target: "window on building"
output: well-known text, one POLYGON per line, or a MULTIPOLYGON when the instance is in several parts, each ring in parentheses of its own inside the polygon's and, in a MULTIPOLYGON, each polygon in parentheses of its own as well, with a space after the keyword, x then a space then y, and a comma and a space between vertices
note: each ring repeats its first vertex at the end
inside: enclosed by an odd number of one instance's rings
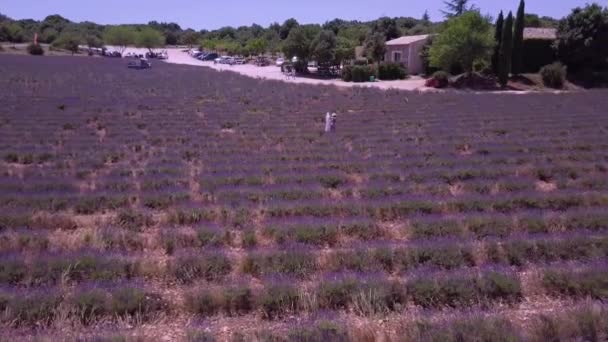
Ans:
POLYGON ((402 58, 402 53, 400 52, 394 52, 393 55, 393 61, 397 63, 401 62, 402 58))

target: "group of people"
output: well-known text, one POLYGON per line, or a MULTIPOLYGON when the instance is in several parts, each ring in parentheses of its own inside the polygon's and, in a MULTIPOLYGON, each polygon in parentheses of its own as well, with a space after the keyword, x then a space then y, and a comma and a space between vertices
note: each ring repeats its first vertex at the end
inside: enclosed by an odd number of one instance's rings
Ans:
POLYGON ((326 133, 330 132, 334 132, 336 129, 336 125, 337 117, 336 113, 330 114, 328 111, 325 118, 325 131, 326 133))

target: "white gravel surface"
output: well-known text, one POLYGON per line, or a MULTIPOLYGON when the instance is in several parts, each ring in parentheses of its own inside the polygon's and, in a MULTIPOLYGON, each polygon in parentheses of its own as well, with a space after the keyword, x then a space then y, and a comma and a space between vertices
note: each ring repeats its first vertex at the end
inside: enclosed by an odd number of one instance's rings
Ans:
MULTIPOLYGON (((226 70, 235 72, 250 77, 286 81, 284 82, 315 84, 332 85, 343 87, 375 87, 383 89, 418 90, 429 90, 424 86, 425 80, 419 77, 413 76, 407 80, 389 81, 382 81, 371 83, 359 83, 345 82, 339 79, 334 79, 326 80, 303 77, 298 77, 288 80, 281 72, 280 68, 273 65, 265 67, 259 67, 251 64, 241 65, 233 65, 233 66, 200 61, 192 57, 178 49, 168 49, 168 63, 202 66, 218 70, 226 70)), ((127 52, 132 50, 128 48, 127 52)))

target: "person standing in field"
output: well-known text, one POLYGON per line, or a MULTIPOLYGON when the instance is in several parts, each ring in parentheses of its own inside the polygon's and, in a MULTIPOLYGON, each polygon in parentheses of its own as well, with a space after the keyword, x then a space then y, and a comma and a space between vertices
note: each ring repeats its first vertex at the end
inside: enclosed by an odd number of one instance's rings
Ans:
POLYGON ((335 132, 336 128, 337 117, 336 113, 334 113, 331 115, 330 122, 330 130, 331 132, 335 132))
POLYGON ((325 119, 325 132, 328 133, 330 132, 331 128, 331 117, 329 112, 327 112, 325 119))

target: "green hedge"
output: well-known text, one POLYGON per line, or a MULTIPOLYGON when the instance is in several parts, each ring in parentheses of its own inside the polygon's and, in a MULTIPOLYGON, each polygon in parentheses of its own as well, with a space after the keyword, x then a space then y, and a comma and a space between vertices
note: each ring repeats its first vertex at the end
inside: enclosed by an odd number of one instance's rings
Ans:
POLYGON ((407 78, 408 74, 406 68, 402 64, 398 63, 384 62, 379 65, 378 70, 378 78, 382 80, 402 80, 407 78))
POLYGON ((523 73, 537 73, 543 66, 551 64, 557 60, 557 56, 555 51, 552 46, 554 40, 534 39, 526 39, 523 43, 523 73))
POLYGON ((342 72, 342 79, 347 82, 355 82, 359 83, 364 82, 368 82, 371 76, 376 76, 375 70, 373 66, 367 65, 356 65, 354 66, 347 66, 343 67, 342 72))

